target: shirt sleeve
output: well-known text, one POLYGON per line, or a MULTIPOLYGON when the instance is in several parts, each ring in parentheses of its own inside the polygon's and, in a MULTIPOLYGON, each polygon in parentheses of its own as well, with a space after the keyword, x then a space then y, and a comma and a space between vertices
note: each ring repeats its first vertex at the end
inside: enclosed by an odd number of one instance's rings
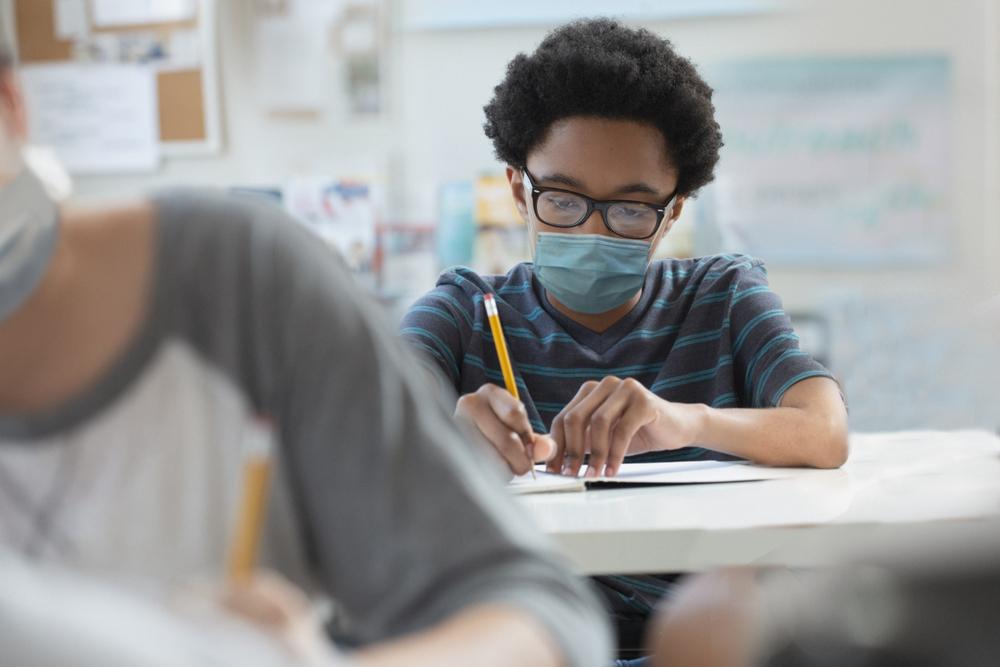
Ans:
POLYGON ((437 287, 412 305, 401 322, 400 333, 406 341, 421 352, 450 382, 456 389, 460 386, 461 374, 461 362, 464 352, 463 341, 467 340, 471 332, 472 323, 471 306, 465 294, 458 287, 444 285, 437 287))
POLYGON ((741 403, 748 407, 777 407, 788 389, 797 383, 811 377, 833 377, 831 373, 799 347, 799 340, 777 294, 770 289, 765 268, 762 262, 747 258, 745 262, 734 265, 735 274, 729 277, 730 308, 729 319, 731 339, 730 346, 736 383, 740 389, 741 403))
POLYGON ((482 446, 467 442, 451 418, 452 404, 428 382, 413 353, 354 283, 342 262, 326 246, 274 207, 244 205, 242 212, 231 199, 212 210, 175 211, 175 219, 214 218, 184 225, 186 234, 216 234, 215 240, 186 241, 182 254, 189 259, 208 243, 203 273, 191 281, 203 308, 224 306, 237 325, 228 336, 215 327, 202 327, 197 332, 227 350, 214 353, 228 363, 259 411, 269 414, 278 431, 283 463, 315 580, 333 599, 340 619, 337 639, 351 645, 364 645, 424 629, 474 604, 495 603, 523 609, 550 631, 570 665, 602 665, 610 660, 610 632, 594 592, 577 577, 503 487, 498 468, 482 446), (232 218, 234 207, 242 220, 208 224, 232 218))

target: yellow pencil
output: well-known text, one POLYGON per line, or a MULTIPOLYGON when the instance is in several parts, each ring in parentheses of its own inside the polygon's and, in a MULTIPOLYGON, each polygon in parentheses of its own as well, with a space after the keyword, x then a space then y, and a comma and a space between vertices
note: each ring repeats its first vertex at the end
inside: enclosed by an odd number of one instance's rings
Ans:
POLYGON ((263 450, 250 451, 245 461, 241 503, 236 525, 236 529, 230 549, 228 565, 228 576, 231 583, 242 584, 248 581, 255 566, 266 507, 266 500, 271 466, 269 454, 266 448, 258 448, 263 450))
MULTIPOLYGON (((506 389, 516 400, 520 400, 519 395, 509 354, 503 333, 495 300, 492 294, 484 294, 484 303, 503 377, 506 389)), ((534 463, 528 442, 524 441, 527 456, 528 454, 531 475, 535 479, 534 463)))

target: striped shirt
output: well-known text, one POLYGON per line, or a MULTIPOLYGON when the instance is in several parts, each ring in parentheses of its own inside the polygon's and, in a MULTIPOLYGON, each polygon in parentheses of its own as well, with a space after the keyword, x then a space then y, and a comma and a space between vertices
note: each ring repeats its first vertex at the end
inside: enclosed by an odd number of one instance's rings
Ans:
MULTIPOLYGON (((482 299, 486 292, 494 293, 515 370, 517 384, 535 431, 548 432, 552 421, 585 382, 611 376, 634 378, 657 395, 671 402, 701 403, 716 407, 777 407, 786 391, 796 383, 809 377, 832 377, 829 372, 802 350, 778 296, 769 288, 763 262, 743 255, 722 255, 702 258, 654 261, 647 271, 641 298, 634 309, 604 332, 598 334, 569 319, 550 304, 529 263, 520 263, 504 276, 480 276, 463 266, 441 274, 436 287, 413 305, 400 325, 403 336, 429 355, 460 394, 471 393, 488 381, 502 386, 502 377, 482 299)), ((632 461, 719 457, 701 448, 693 447, 670 452, 657 452, 628 458, 632 461)))

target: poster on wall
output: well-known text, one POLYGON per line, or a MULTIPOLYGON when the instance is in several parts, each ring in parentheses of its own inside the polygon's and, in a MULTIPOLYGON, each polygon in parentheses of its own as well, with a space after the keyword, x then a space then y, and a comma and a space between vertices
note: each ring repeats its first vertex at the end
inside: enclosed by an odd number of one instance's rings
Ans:
POLYGON ((718 233, 713 250, 744 252, 778 264, 849 266, 922 265, 944 262, 950 257, 956 230, 949 207, 951 126, 949 61, 944 56, 825 58, 757 60, 726 64, 707 71, 725 141, 715 183, 706 188, 702 220, 718 233))
POLYGON ((71 63, 25 65, 21 73, 26 104, 31 111, 28 121, 29 134, 35 144, 53 147, 64 167, 74 173, 100 173, 154 170, 158 165, 160 155, 157 132, 156 85, 154 75, 150 70, 123 64, 88 66, 71 63))

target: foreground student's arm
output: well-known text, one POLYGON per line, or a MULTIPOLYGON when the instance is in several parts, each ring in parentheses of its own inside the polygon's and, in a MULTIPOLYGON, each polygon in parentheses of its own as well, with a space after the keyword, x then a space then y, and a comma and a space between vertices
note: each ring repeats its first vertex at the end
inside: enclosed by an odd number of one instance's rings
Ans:
POLYGON ((548 632, 531 616, 514 607, 482 605, 466 609, 434 627, 364 649, 349 655, 337 651, 328 640, 306 596, 296 587, 272 572, 257 572, 247 583, 224 590, 221 602, 230 612, 254 625, 285 648, 295 664, 304 667, 465 667, 472 664, 481 667, 517 665, 547 667, 562 664, 558 648, 554 645, 548 632))
POLYGON ((478 667, 547 666, 555 667, 564 664, 561 654, 548 632, 538 622, 518 609, 495 606, 482 606, 465 610, 442 624, 421 633, 359 652, 356 657, 360 666, 369 667, 466 667, 473 664, 478 667))
POLYGON ((938 528, 903 545, 884 539, 870 544, 868 553, 857 553, 847 562, 835 568, 810 570, 774 569, 728 569, 688 577, 660 611, 647 639, 655 667, 746 667, 750 665, 832 667, 843 665, 993 665, 1000 654, 1000 607, 995 603, 1000 585, 1000 564, 995 556, 1000 550, 1000 526, 989 522, 983 525, 955 524, 938 528))
POLYGON ((816 377, 801 381, 787 390, 776 408, 741 409, 737 408, 712 408, 706 405, 674 403, 658 397, 634 380, 607 377, 602 382, 586 383, 553 422, 552 435, 559 448, 549 464, 550 471, 577 474, 587 452, 591 455, 588 475, 597 475, 604 465, 606 474, 615 474, 625 456, 652 451, 669 450, 695 445, 745 458, 760 464, 779 466, 839 467, 847 459, 847 412, 836 383, 828 378, 816 377))
MULTIPOLYGON (((335 599, 332 634, 337 643, 365 650, 406 636, 436 641, 450 628, 478 629, 481 609, 509 609, 510 618, 476 641, 495 642, 495 661, 507 664, 550 664, 553 651, 568 665, 602 665, 610 660, 610 631, 599 603, 586 584, 569 572, 550 543, 506 493, 497 470, 482 451, 469 446, 452 419, 453 396, 441 396, 382 317, 359 292, 342 263, 325 246, 273 207, 212 200, 162 208, 161 241, 183 279, 177 287, 185 318, 176 325, 188 327, 202 349, 224 351, 217 356, 248 389, 254 411, 268 415, 277 428, 279 455, 316 587, 335 599), (220 306, 232 312, 231 326, 206 327, 201 324, 220 306), (220 303, 219 294, 236 295, 220 303)), ((472 648, 472 641, 452 646, 457 655, 472 648)))

